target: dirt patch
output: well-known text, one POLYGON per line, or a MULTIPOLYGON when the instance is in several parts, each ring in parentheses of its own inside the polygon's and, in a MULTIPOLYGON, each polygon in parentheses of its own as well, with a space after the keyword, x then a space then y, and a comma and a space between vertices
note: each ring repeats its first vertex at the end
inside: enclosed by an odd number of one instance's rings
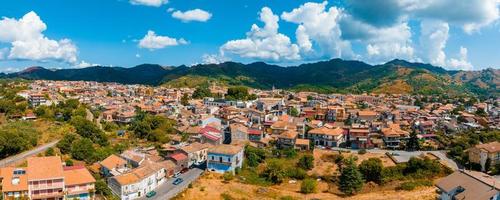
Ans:
POLYGON ((335 193, 336 186, 322 181, 318 181, 318 188, 316 193, 306 195, 299 192, 300 188, 300 181, 293 183, 286 182, 280 185, 268 187, 264 187, 244 184, 236 180, 226 183, 222 180, 221 175, 212 173, 207 173, 192 184, 192 188, 188 189, 177 197, 178 200, 197 200, 201 198, 208 200, 229 199, 259 199, 266 200, 279 199, 286 196, 292 197, 292 199, 334 199, 343 199, 352 200, 356 199, 363 200, 374 200, 372 199, 387 200, 397 199, 406 200, 414 200, 421 199, 425 200, 436 199, 437 195, 434 187, 425 187, 419 188, 413 191, 397 191, 390 187, 380 187, 375 184, 366 184, 361 194, 350 197, 343 197, 335 193))
POLYGON ((335 157, 341 154, 345 157, 352 155, 358 157, 357 164, 360 164, 361 162, 370 158, 379 158, 382 162, 384 167, 395 166, 395 164, 386 154, 380 153, 374 153, 368 152, 364 154, 360 154, 348 152, 342 152, 342 153, 338 151, 328 150, 315 149, 313 153, 314 159, 314 167, 309 173, 311 176, 312 174, 321 176, 326 175, 330 175, 333 173, 337 172, 337 166, 334 162, 335 157))

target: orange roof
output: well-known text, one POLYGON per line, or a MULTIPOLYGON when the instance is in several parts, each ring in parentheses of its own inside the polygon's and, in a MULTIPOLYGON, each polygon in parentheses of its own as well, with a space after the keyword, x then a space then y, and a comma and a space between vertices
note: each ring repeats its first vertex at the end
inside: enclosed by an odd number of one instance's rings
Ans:
POLYGON ((107 157, 107 158, 100 162, 100 165, 106 168, 111 170, 112 169, 116 168, 118 166, 126 165, 127 163, 127 161, 113 154, 107 157))
POLYGON ((221 144, 223 145, 218 145, 213 147, 208 150, 211 153, 217 153, 227 155, 234 155, 238 153, 243 150, 243 146, 237 145, 231 145, 221 144))
POLYGON ((295 145, 310 145, 310 143, 309 139, 297 139, 295 143, 295 145))
POLYGON ((309 131, 309 133, 314 134, 324 135, 328 135, 335 136, 342 135, 343 131, 343 129, 339 127, 335 128, 336 129, 332 129, 325 127, 321 127, 319 128, 313 129, 309 131))
POLYGON ((14 171, 17 170, 25 170, 25 168, 6 167, 1 169, 2 173, 2 178, 3 178, 1 183, 2 187, 2 192, 24 191, 28 191, 27 176, 26 174, 14 175, 14 171), (14 181, 12 180, 17 179, 14 181))
POLYGON ((367 110, 365 111, 359 111, 358 114, 360 116, 376 116, 377 114, 378 113, 373 111, 367 110))
POLYGON ((94 183, 96 180, 94 178, 87 169, 83 167, 83 168, 67 170, 64 171, 65 184, 68 185, 78 185, 83 184, 94 183))
POLYGON ((288 130, 282 133, 278 136, 280 138, 293 139, 297 138, 298 132, 294 130, 288 130))
POLYGON ((491 153, 493 153, 500 152, 500 142, 496 141, 495 142, 491 142, 489 143, 476 145, 476 148, 483 149, 488 152, 491 153))
POLYGON ((28 180, 52 179, 57 178, 62 178, 64 177, 62 164, 61 159, 59 156, 52 156, 48 157, 31 157, 27 159, 27 170, 28 180))
POLYGON ((152 174, 157 172, 165 166, 161 164, 148 161, 144 163, 144 164, 128 173, 120 175, 113 177, 119 184, 123 185, 127 185, 131 184, 136 183, 149 176, 152 174))

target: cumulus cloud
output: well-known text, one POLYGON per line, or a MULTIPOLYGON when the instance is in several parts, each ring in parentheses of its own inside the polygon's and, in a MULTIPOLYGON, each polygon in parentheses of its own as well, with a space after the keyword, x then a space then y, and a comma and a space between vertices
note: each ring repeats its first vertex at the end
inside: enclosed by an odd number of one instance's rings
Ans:
POLYGON ((173 17, 182 21, 185 22, 195 21, 204 22, 208 21, 212 16, 212 14, 204 10, 199 9, 195 9, 193 10, 186 11, 184 12, 180 11, 176 11, 172 13, 172 17, 173 17))
POLYGON ((467 60, 468 52, 467 48, 463 47, 460 47, 460 51, 459 56, 458 58, 453 58, 448 61, 448 67, 452 68, 450 69, 463 70, 472 70, 473 68, 472 64, 467 60))
POLYGON ((204 54, 202 57, 202 63, 205 64, 217 64, 229 61, 229 58, 224 57, 223 55, 217 54, 204 54))
POLYGON ((338 23, 343 11, 335 7, 326 8, 328 2, 321 3, 316 3, 308 2, 295 9, 290 12, 283 12, 281 18, 286 21, 298 24, 298 28, 296 30, 296 35, 298 46, 300 47, 301 51, 314 57, 321 57, 326 54, 330 57, 353 57, 354 55, 351 49, 351 45, 349 41, 343 40, 341 38, 341 31, 338 23), (319 52, 314 52, 313 47, 318 45, 319 49, 319 52))
POLYGON ((278 25, 279 17, 273 14, 272 10, 267 7, 261 8, 260 17, 260 21, 264 22, 264 27, 260 27, 255 24, 253 24, 245 39, 233 40, 227 42, 220 48, 223 55, 225 53, 234 54, 246 58, 251 58, 277 62, 282 61, 298 60, 301 58, 299 54, 299 47, 291 42, 290 38, 285 35, 278 32, 279 24, 278 25))
POLYGON ((83 60, 81 60, 80 63, 79 63, 73 67, 78 68, 83 68, 95 66, 99 66, 101 64, 97 64, 89 63, 83 60))
POLYGON ((11 45, 9 54, 7 55, 7 59, 31 60, 40 61, 52 60, 72 63, 76 63, 77 59, 77 49, 70 39, 62 39, 58 41, 47 38, 43 33, 47 28, 46 25, 35 12, 31 11, 18 20, 13 18, 8 18, 4 17, 0 22, 0 42, 5 43, 10 43, 11 45))
POLYGON ((167 4, 168 2, 168 0, 130 0, 130 3, 134 5, 140 5, 149 6, 158 7, 164 4, 167 4))
POLYGON ((446 66, 446 55, 444 51, 448 39, 449 31, 449 27, 448 23, 440 21, 430 20, 425 20, 421 22, 420 29, 421 29, 420 40, 420 45, 421 57, 432 64, 442 66, 446 66))
POLYGON ((166 36, 162 36, 156 35, 155 31, 149 30, 145 36, 140 40, 138 46, 141 48, 145 48, 151 50, 160 49, 165 48, 169 46, 174 46, 181 45, 189 43, 188 42, 182 38, 179 39, 173 38, 166 36))

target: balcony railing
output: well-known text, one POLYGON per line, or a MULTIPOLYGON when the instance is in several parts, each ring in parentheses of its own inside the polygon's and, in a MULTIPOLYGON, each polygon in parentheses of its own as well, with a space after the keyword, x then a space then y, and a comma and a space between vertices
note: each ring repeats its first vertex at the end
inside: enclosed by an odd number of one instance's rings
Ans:
POLYGON ((31 197, 33 199, 39 199, 52 198, 61 197, 61 199, 64 195, 64 193, 62 192, 54 192, 50 193, 46 193, 32 194, 31 197))
POLYGON ((35 190, 53 189, 56 188, 62 188, 64 187, 64 183, 60 182, 62 183, 43 184, 33 184, 29 185, 30 189, 35 190))

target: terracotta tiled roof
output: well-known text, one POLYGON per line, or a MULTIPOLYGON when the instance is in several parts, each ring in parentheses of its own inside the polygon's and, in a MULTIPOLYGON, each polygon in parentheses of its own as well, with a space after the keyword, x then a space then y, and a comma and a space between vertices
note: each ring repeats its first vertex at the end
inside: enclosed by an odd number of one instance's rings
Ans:
POLYGON ((310 130, 309 133, 314 134, 324 135, 328 135, 335 136, 342 135, 343 131, 343 129, 338 127, 339 128, 332 129, 325 127, 320 127, 322 128, 318 128, 310 130))
POLYGON ((27 166, 28 164, 27 170, 28 180, 46 179, 60 178, 64 177, 63 170, 61 159, 59 156, 51 156, 49 157, 31 157, 27 159, 27 166))
POLYGON ((483 149, 488 152, 491 153, 493 153, 500 152, 500 142, 496 141, 495 142, 491 142, 489 143, 476 145, 476 148, 483 149))
POLYGON ((96 180, 94 178, 86 168, 80 168, 76 169, 64 170, 65 185, 78 185, 83 184, 94 183, 96 180))
POLYGON ((107 157, 107 158, 100 162, 100 165, 108 169, 113 169, 118 166, 121 166, 127 164, 127 161, 116 155, 113 154, 107 157))
POLYGON ((2 173, 2 183, 1 181, 2 187, 2 192, 21 191, 28 191, 27 176, 26 174, 17 175, 14 175, 14 171, 17 170, 25 170, 25 168, 6 167, 1 169, 2 173), (13 180, 13 179, 17 179, 18 180, 14 181, 13 180))
POLYGON ((243 146, 237 145, 231 145, 221 144, 223 145, 218 145, 211 148, 209 150, 210 153, 215 153, 228 155, 232 155, 236 154, 241 151, 243 150, 243 146))

